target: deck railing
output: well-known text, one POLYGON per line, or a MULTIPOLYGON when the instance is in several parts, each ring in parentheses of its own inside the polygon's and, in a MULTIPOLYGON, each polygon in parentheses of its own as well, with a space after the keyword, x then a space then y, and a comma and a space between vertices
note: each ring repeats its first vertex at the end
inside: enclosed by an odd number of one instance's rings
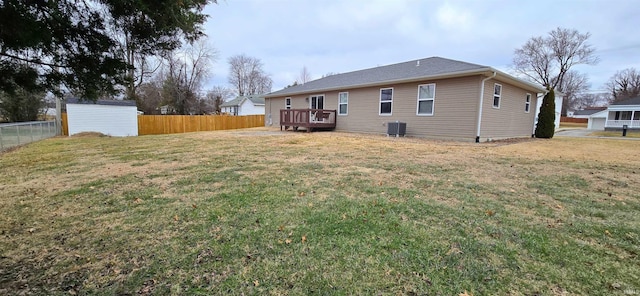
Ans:
POLYGON ((607 120, 606 123, 605 127, 612 128, 623 128, 624 125, 627 125, 628 128, 640 128, 640 120, 607 120))
POLYGON ((285 129, 291 128, 294 130, 298 130, 298 128, 303 127, 309 132, 315 129, 334 129, 336 125, 336 110, 316 109, 280 109, 280 123, 281 129, 285 129))

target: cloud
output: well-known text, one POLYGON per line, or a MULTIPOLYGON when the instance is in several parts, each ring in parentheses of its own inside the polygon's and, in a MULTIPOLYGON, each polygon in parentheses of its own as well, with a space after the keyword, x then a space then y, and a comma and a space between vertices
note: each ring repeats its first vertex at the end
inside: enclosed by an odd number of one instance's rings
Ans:
POLYGON ((470 31, 474 24, 474 17, 471 12, 460 7, 455 6, 448 2, 446 2, 439 6, 435 13, 437 22, 440 27, 447 31, 451 32, 466 33, 470 31))
POLYGON ((329 72, 345 72, 432 56, 440 56, 505 69, 511 62, 513 51, 531 37, 544 35, 557 27, 570 28, 592 33, 591 43, 598 49, 602 60, 599 65, 578 68, 589 74, 593 85, 598 88, 607 78, 628 65, 638 67, 636 54, 639 43, 635 29, 640 27, 640 18, 636 18, 637 7, 635 1, 611 0, 605 5, 600 1, 582 1, 578 4, 574 1, 557 0, 523 1, 493 1, 356 0, 342 1, 336 0, 226 0, 205 8, 211 17, 205 27, 206 32, 221 53, 211 85, 226 85, 227 57, 242 53, 261 59, 274 80, 274 90, 291 83, 305 64, 315 79, 329 72))

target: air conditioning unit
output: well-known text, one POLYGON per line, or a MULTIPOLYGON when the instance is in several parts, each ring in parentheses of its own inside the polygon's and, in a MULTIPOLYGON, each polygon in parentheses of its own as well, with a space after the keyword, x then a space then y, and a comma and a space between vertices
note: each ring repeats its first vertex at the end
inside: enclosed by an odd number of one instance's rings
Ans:
POLYGON ((396 122, 388 122, 387 125, 387 136, 393 136, 397 137, 402 136, 404 137, 406 132, 406 123, 404 122, 394 121, 396 122))

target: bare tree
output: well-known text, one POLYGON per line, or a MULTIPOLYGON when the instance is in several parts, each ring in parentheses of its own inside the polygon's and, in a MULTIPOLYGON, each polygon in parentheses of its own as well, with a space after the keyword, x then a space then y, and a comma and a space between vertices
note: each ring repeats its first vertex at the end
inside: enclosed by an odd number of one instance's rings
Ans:
POLYGON ((163 88, 163 81, 161 75, 156 75, 150 80, 139 85, 136 90, 137 104, 138 108, 145 114, 160 114, 160 108, 163 103, 163 98, 162 94, 163 88))
POLYGON ((579 105, 581 95, 589 89, 590 85, 586 74, 577 72, 573 70, 569 70, 565 75, 564 79, 562 83, 558 88, 562 90, 564 96, 562 108, 562 115, 566 116, 568 109, 576 110, 576 105, 579 105))
POLYGON ((566 75, 573 66, 581 64, 595 65, 600 60, 595 54, 595 48, 586 42, 591 35, 588 33, 582 34, 573 29, 558 28, 548 33, 546 37, 540 36, 529 39, 522 47, 515 50, 515 55, 513 59, 513 66, 515 71, 544 86, 553 89, 565 92, 563 88, 566 75))
POLYGON ((614 101, 619 101, 640 96, 640 72, 634 68, 628 68, 621 71, 617 71, 609 80, 606 84, 607 87, 611 93, 614 101))
POLYGON ((584 93, 579 95, 573 103, 574 110, 579 110, 588 108, 593 107, 598 107, 607 105, 610 101, 611 96, 607 93, 584 93))
POLYGON ((212 113, 219 114, 221 111, 221 104, 233 96, 233 91, 225 87, 221 86, 215 86, 207 92, 206 98, 211 102, 212 106, 212 113))
POLYGON ((233 87, 235 93, 240 96, 259 94, 270 92, 272 87, 272 80, 268 74, 264 72, 261 60, 257 58, 250 57, 244 54, 240 54, 232 57, 228 60, 230 68, 229 75, 229 82, 233 87))
POLYGON ((304 84, 309 81, 311 80, 311 75, 306 66, 303 66, 303 67, 300 72, 298 80, 297 80, 299 84, 304 84))
POLYGON ((163 94, 165 103, 171 105, 176 113, 181 114, 191 114, 200 113, 196 104, 198 103, 200 90, 203 80, 209 76, 212 63, 217 59, 217 50, 207 45, 206 42, 201 40, 192 45, 184 48, 180 51, 166 52, 164 58, 166 63, 165 67, 166 73, 163 88, 163 94))

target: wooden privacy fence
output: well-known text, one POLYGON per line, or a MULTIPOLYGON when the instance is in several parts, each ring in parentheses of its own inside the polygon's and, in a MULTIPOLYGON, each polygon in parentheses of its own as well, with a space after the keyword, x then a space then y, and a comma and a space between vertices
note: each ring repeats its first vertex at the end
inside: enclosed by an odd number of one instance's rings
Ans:
MULTIPOLYGON (((251 115, 241 116, 219 115, 138 115, 138 135, 145 135, 180 133, 203 131, 210 131, 236 129, 258 127, 264 126, 264 115, 251 115)), ((68 130, 67 113, 62 113, 62 118, 63 135, 68 135, 68 130)))
POLYGON ((62 113, 61 119, 62 131, 62 135, 68 136, 69 135, 68 128, 68 120, 67 113, 62 113))
POLYGON ((265 125, 264 120, 264 115, 251 115, 241 116, 219 115, 138 115, 138 135, 145 135, 180 133, 203 131, 210 131, 260 127, 265 125))
POLYGON ((586 118, 577 118, 562 116, 560 121, 563 122, 580 123, 588 123, 588 119, 586 118))

